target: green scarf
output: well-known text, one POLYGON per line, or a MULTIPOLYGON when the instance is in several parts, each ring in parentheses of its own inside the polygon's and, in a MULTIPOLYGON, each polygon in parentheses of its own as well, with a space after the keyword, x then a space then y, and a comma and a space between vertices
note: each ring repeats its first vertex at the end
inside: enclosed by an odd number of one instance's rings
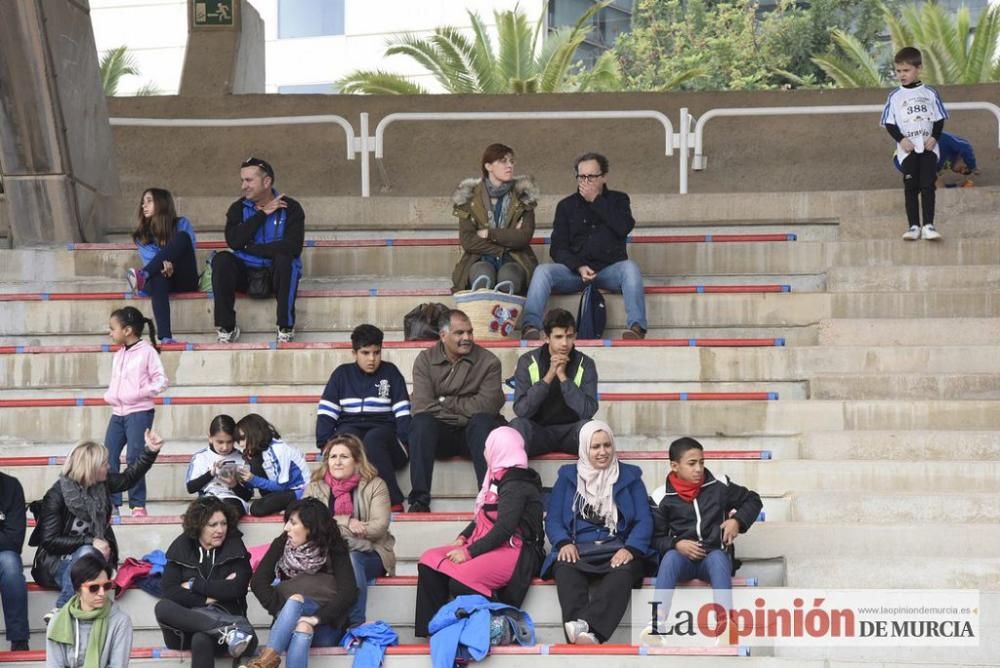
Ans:
POLYGON ((84 668, 100 668, 100 657, 107 638, 109 626, 109 620, 112 604, 110 598, 106 599, 103 607, 92 611, 84 611, 80 604, 79 594, 75 594, 57 613, 47 634, 47 638, 55 642, 75 646, 75 625, 73 620, 92 621, 92 628, 88 640, 84 662, 84 668))

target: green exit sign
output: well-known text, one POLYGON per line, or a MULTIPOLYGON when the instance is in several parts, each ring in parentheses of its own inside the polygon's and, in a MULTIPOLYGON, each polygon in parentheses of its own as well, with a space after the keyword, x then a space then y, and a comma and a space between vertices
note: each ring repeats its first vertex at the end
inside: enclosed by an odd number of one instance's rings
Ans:
POLYGON ((193 13, 192 23, 194 27, 232 27, 234 23, 234 0, 191 0, 193 13))

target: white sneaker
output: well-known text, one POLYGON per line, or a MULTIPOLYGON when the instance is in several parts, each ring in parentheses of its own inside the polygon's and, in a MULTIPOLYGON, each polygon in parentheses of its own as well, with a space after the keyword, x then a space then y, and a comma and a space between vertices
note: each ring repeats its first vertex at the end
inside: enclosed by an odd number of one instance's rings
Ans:
MULTIPOLYGON (((569 643, 573 644, 577 644, 580 638, 580 636, 585 634, 592 636, 589 632, 589 624, 583 620, 572 620, 564 623, 564 630, 569 643)), ((585 642, 581 644, 594 644, 585 642)))
POLYGON ((910 241, 919 239, 921 235, 921 228, 915 225, 910 227, 908 231, 902 235, 902 239, 910 241))
POLYGON ((234 326, 233 330, 228 331, 220 327, 217 330, 217 343, 235 343, 238 339, 241 333, 238 326, 234 326))
POLYGON ((942 238, 942 235, 936 231, 935 227, 931 224, 932 225, 926 225, 921 228, 921 238, 925 240, 938 240, 942 238))
POLYGON ((282 328, 278 327, 277 340, 278 343, 290 343, 294 341, 295 333, 294 328, 282 328))

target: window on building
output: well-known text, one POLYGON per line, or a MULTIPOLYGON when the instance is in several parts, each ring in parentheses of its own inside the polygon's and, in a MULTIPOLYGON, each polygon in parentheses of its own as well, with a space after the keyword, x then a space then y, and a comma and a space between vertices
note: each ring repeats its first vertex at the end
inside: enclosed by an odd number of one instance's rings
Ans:
MULTIPOLYGON (((585 41, 577 50, 576 57, 583 61, 589 67, 606 50, 613 46, 619 34, 630 31, 633 0, 616 0, 591 19, 593 28, 588 34, 585 41)), ((548 26, 551 31, 567 26, 572 27, 585 12, 594 6, 596 0, 548 0, 548 26)))
POLYGON ((285 85, 278 86, 277 92, 280 94, 336 94, 340 91, 334 83, 321 83, 319 84, 285 85))
POLYGON ((343 35, 345 31, 345 0, 278 0, 278 39, 290 38, 343 35))

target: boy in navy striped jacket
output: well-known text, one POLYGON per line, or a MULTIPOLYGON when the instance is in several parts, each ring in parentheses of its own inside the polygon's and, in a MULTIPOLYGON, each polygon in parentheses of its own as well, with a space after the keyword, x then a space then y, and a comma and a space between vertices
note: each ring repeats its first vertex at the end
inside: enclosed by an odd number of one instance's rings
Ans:
POLYGON ((408 461, 407 447, 410 422, 410 401, 405 379, 394 364, 382 361, 381 355, 384 336, 380 329, 370 324, 362 324, 355 328, 351 336, 354 362, 341 365, 332 372, 317 408, 316 443, 321 450, 333 435, 354 434, 363 441, 367 456, 389 488, 390 500, 394 510, 402 510, 403 494, 396 480, 395 471, 404 467, 408 461))

